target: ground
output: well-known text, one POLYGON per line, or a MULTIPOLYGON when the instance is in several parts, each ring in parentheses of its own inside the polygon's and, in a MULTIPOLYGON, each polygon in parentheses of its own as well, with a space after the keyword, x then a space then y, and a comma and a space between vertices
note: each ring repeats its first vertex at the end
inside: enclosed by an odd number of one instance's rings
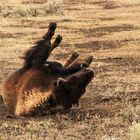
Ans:
POLYGON ((1 18, 0 27, 0 93, 2 93, 2 83, 10 74, 22 66, 23 61, 20 58, 25 50, 32 46, 35 41, 41 38, 44 33, 46 33, 49 22, 54 21, 58 22, 58 28, 55 34, 60 34, 63 36, 63 40, 59 48, 56 49, 49 59, 63 62, 72 52, 77 51, 82 58, 91 55, 95 58, 91 66, 95 72, 95 76, 93 80, 87 88, 87 91, 80 101, 80 108, 74 108, 67 112, 64 112, 60 110, 55 110, 42 117, 30 118, 14 118, 16 119, 5 118, 6 110, 1 100, 0 111, 0 140, 21 140, 25 139, 32 140, 54 140, 83 140, 87 139, 92 140, 127 140, 131 139, 131 135, 130 128, 134 122, 140 122, 140 39, 140 3, 137 1, 132 1, 129 3, 125 0, 123 4, 120 0, 73 0, 66 0, 63 5, 56 5, 55 7, 60 9, 52 9, 52 11, 43 11, 43 0, 39 3, 26 3, 31 1, 29 0, 24 0, 24 3, 13 4, 14 8, 33 7, 28 14, 23 11, 17 11, 10 14, 2 10, 7 8, 7 4, 1 2, 0 13, 1 18))

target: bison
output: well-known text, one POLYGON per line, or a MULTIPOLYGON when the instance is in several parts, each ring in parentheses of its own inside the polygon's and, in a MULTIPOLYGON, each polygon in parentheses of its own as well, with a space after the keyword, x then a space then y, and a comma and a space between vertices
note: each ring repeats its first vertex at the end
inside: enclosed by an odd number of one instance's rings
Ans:
POLYGON ((73 105, 78 104, 80 97, 85 93, 87 85, 92 79, 94 77, 94 73, 92 69, 88 68, 92 61, 92 57, 91 56, 84 60, 80 61, 76 60, 79 56, 76 52, 71 55, 63 66, 60 62, 52 61, 47 61, 50 54, 55 48, 59 46, 59 45, 62 40, 62 36, 58 35, 51 45, 51 40, 55 32, 57 24, 53 22, 51 22, 48 29, 47 33, 43 36, 42 40, 37 41, 33 47, 26 51, 23 57, 24 61, 24 65, 18 70, 8 77, 3 86, 3 92, 2 96, 5 104, 8 110, 11 115, 19 116, 23 115, 24 116, 33 116, 38 114, 42 114, 47 111, 57 106, 62 106, 65 110, 70 109, 73 105))

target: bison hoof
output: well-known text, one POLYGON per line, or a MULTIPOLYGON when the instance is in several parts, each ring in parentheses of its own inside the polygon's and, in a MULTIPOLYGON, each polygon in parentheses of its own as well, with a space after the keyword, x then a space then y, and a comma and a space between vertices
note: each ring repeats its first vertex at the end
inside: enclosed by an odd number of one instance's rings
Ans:
POLYGON ((72 54, 72 58, 76 58, 80 55, 76 52, 75 52, 72 54))
POLYGON ((60 35, 59 34, 56 38, 56 42, 60 43, 62 40, 62 36, 60 35))
POLYGON ((82 68, 87 68, 89 66, 85 63, 84 63, 79 66, 82 68))
POLYGON ((55 30, 57 25, 55 22, 51 22, 49 26, 50 31, 51 30, 55 30))
POLYGON ((9 118, 16 118, 13 116, 8 114, 4 117, 9 118))

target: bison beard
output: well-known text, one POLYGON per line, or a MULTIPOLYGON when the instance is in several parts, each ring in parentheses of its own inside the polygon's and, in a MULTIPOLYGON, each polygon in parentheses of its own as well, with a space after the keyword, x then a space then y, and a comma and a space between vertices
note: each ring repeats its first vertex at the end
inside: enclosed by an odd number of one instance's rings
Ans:
POLYGON ((42 114, 46 111, 50 110, 60 104, 65 110, 71 108, 73 104, 78 104, 80 97, 85 93, 87 85, 91 81, 94 76, 94 73, 92 69, 88 68, 92 61, 92 57, 90 56, 84 60, 75 60, 80 56, 76 52, 71 55, 63 66, 60 62, 50 61, 47 60, 49 56, 54 49, 58 47, 62 40, 62 36, 58 35, 52 44, 51 43, 52 36, 54 35, 57 24, 52 21, 49 26, 47 33, 43 37, 43 39, 37 42, 33 47, 26 51, 23 57, 24 61, 24 64, 22 68, 18 70, 9 77, 7 79, 4 84, 3 88, 3 92, 2 96, 5 104, 10 114, 18 116, 22 115, 26 116, 27 115, 34 116, 32 115, 42 114))

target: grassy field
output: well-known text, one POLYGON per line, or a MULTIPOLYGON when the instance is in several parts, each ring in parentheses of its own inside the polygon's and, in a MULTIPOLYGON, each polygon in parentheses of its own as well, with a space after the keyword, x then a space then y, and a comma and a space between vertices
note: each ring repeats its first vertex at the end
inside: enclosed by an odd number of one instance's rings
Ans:
POLYGON ((57 110, 50 112, 46 116, 37 118, 21 118, 11 119, 5 118, 6 110, 1 100, 0 103, 0 140, 50 140, 100 140, 140 140, 140 44, 140 1, 138 0, 112 0, 66 0, 64 1, 56 0, 55 4, 50 1, 46 2, 37 0, 24 0, 23 3, 19 2, 8 2, 1 0, 0 5, 0 78, 0 94, 3 81, 13 72, 22 66, 22 61, 20 58, 25 50, 32 46, 35 41, 41 38, 44 33, 46 33, 49 22, 54 21, 58 22, 58 28, 55 34, 60 34, 63 36, 63 40, 59 48, 56 49, 49 59, 63 62, 71 53, 75 51, 79 52, 81 57, 86 57, 93 54, 94 60, 91 66, 95 72, 95 77, 88 87, 86 93, 82 98, 80 102, 80 108, 74 108, 67 112, 64 112, 57 110))

